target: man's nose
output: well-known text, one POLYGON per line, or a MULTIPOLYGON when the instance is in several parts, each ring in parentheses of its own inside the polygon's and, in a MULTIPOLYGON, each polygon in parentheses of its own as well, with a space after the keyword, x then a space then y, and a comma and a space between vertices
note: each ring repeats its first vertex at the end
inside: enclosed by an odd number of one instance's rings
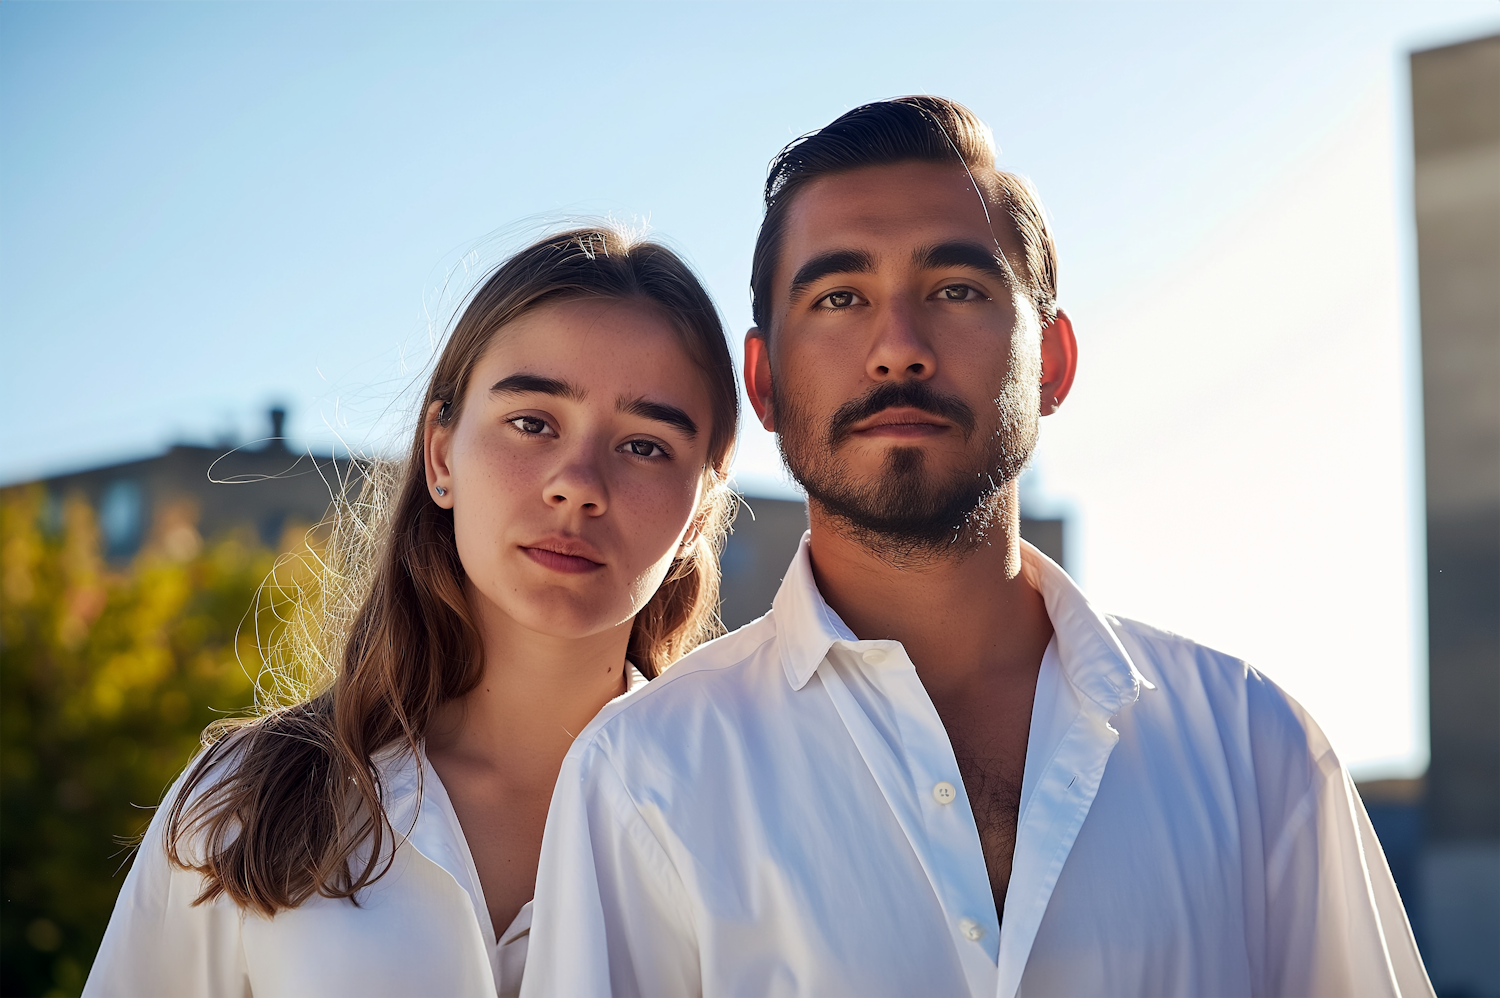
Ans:
POLYGON ((895 300, 879 310, 876 322, 875 337, 867 358, 867 375, 874 381, 928 380, 937 372, 936 356, 922 326, 919 311, 907 300, 895 300))
POLYGON ((589 516, 601 516, 608 508, 608 488, 601 462, 606 458, 599 453, 601 447, 589 446, 579 448, 568 455, 544 483, 543 493, 544 501, 554 508, 577 511, 589 516))

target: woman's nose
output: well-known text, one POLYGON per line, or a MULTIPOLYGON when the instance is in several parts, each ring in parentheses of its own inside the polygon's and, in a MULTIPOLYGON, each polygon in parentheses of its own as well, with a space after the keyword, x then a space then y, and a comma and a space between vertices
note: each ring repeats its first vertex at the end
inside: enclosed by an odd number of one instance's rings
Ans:
POLYGON ((577 454, 561 465, 544 486, 544 500, 551 506, 562 509, 575 508, 589 515, 597 516, 605 512, 608 504, 608 490, 596 457, 591 454, 577 454))

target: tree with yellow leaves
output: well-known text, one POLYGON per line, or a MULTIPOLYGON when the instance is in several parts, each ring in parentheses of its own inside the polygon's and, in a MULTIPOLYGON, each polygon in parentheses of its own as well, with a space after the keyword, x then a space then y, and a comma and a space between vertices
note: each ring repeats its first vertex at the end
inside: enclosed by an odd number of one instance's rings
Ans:
POLYGON ((203 544, 189 523, 166 515, 154 541, 125 569, 105 565, 93 511, 83 500, 52 501, 39 485, 0 490, 0 889, 0 992, 8 996, 79 993, 127 869, 130 837, 143 831, 162 795, 199 746, 200 734, 213 720, 250 709, 261 668, 265 621, 274 625, 286 591, 262 585, 275 566, 275 553, 259 545, 250 532, 203 544))

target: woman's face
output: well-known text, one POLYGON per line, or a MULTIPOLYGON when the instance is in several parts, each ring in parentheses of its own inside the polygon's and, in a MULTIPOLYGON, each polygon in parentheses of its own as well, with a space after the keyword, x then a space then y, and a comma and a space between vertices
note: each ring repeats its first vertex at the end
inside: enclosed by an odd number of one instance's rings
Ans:
POLYGON ((436 408, 427 414, 426 463, 430 498, 453 511, 457 548, 480 619, 561 638, 581 638, 628 625, 659 587, 676 553, 693 528, 712 429, 710 401, 702 374, 659 309, 638 302, 583 300, 540 306, 498 331, 473 370, 457 420, 446 428, 436 426, 436 408))

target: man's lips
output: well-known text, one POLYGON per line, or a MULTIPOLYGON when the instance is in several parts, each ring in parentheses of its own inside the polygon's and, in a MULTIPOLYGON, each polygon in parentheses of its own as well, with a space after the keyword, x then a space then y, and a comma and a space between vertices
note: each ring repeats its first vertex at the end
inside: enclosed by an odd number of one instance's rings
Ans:
POLYGON ((864 436, 926 437, 945 432, 952 426, 949 422, 926 411, 909 407, 896 407, 883 410, 875 415, 859 422, 850 431, 851 435, 864 436))
POLYGON ((523 552, 535 562, 554 571, 575 574, 590 572, 603 567, 603 562, 597 551, 587 544, 568 538, 549 538, 530 545, 521 545, 523 552))

